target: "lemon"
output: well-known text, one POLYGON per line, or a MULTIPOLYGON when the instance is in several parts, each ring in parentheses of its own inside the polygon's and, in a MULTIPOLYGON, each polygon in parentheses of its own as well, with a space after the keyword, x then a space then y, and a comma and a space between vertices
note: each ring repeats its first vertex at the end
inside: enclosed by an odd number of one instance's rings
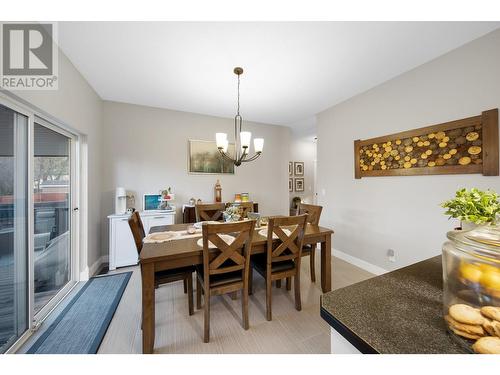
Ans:
POLYGON ((483 272, 489 271, 494 272, 499 272, 500 274, 500 268, 497 267, 489 264, 482 263, 478 265, 483 272))
POLYGON ((463 263, 460 267, 460 275, 465 279, 474 283, 475 283, 479 282, 482 277, 483 272, 481 270, 478 266, 473 264, 467 263, 463 263))
POLYGON ((489 271, 484 272, 483 271, 479 281, 482 286, 486 288, 496 290, 500 290, 500 272, 497 270, 493 271, 489 270, 489 271))

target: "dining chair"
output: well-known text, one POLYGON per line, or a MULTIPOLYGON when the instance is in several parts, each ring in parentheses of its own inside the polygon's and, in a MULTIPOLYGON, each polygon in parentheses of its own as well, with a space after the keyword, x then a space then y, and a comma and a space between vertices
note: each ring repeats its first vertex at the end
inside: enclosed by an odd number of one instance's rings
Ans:
POLYGON ((201 308, 201 295, 203 290, 204 314, 204 334, 203 339, 205 343, 209 342, 210 332, 210 296, 232 293, 242 290, 242 325, 245 330, 249 328, 248 305, 248 290, 251 249, 255 220, 241 222, 218 224, 206 224, 202 225, 203 243, 203 265, 197 265, 197 276, 196 299, 197 309, 201 308), (232 242, 227 240, 232 237, 232 242))
MULTIPOLYGON (((300 203, 297 210, 297 215, 303 214, 307 214, 307 223, 314 225, 319 225, 320 218, 322 210, 322 206, 300 203)), ((315 262, 316 244, 308 244, 303 246, 302 251, 302 257, 306 256, 310 256, 310 270, 311 282, 316 282, 315 271, 315 262)), ((289 281, 287 285, 289 288, 289 281)))
POLYGON ((241 218, 243 219, 248 217, 248 213, 253 213, 254 211, 254 206, 253 202, 240 202, 242 203, 238 203, 237 205, 242 208, 243 213, 241 218))
MULTIPOLYGON (((253 268, 264 277, 266 284, 266 320, 272 321, 272 282, 277 280, 294 278, 295 308, 300 311, 301 307, 300 282, 300 271, 301 255, 307 214, 297 216, 281 217, 269 218, 268 223, 266 253, 252 256, 251 261, 250 280, 252 280, 253 268)), ((252 293, 252 282, 250 282, 250 293, 252 293)))
POLYGON ((225 210, 225 203, 214 203, 206 204, 200 203, 202 204, 196 204, 195 208, 196 218, 196 222, 205 221, 223 221, 223 213, 225 210))
MULTIPOLYGON (((164 284, 177 281, 183 280, 184 286, 184 293, 188 293, 188 305, 189 315, 193 315, 194 311, 193 304, 193 290, 192 275, 195 270, 194 266, 189 266, 180 268, 162 271, 155 273, 155 289, 164 284)), ((136 210, 130 217, 128 221, 134 240, 138 254, 140 255, 143 246, 143 242, 145 235, 143 224, 139 214, 136 210)))

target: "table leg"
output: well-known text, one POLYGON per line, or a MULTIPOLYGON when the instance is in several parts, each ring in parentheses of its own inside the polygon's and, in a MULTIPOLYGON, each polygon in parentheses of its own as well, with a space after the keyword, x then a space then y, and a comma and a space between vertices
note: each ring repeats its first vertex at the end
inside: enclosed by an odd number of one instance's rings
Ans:
POLYGON ((321 285, 323 293, 331 291, 331 250, 332 252, 331 245, 331 234, 329 234, 321 244, 321 285))
POLYGON ((155 327, 155 298, 154 275, 154 263, 148 263, 144 264, 141 264, 142 284, 142 324, 143 346, 143 354, 152 354, 154 349, 155 327))

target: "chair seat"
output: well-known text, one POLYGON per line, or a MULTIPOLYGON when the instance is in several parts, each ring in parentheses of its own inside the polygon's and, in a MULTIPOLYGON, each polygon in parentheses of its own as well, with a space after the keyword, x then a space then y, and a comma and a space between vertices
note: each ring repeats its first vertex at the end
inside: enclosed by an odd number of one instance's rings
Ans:
MULTIPOLYGON (((243 281, 242 271, 237 271, 233 272, 219 274, 213 275, 210 276, 210 288, 222 286, 240 282, 244 282, 243 281)), ((202 281, 204 281, 204 270, 202 265, 197 265, 196 268, 197 273, 202 281)))
MULTIPOLYGON (((267 266, 267 254, 259 254, 251 256, 251 262, 253 267, 261 274, 265 275, 267 266)), ((295 263, 291 260, 286 260, 288 261, 274 262, 271 265, 272 268, 271 273, 286 271, 295 268, 295 263)))
POLYGON ((187 274, 190 274, 196 270, 193 266, 187 266, 189 267, 184 267, 175 269, 160 271, 155 273, 155 278, 157 281, 166 280, 172 280, 176 279, 180 280, 184 278, 187 274))

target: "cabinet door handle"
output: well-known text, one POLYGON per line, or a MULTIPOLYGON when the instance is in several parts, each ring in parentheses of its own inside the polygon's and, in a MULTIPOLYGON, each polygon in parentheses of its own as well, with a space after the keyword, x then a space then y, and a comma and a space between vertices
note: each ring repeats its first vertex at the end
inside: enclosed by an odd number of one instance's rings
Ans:
POLYGON ((166 217, 163 216, 159 216, 157 217, 153 217, 153 219, 162 219, 166 217))
POLYGON ((128 218, 124 218, 122 219, 120 220, 122 221, 128 221, 128 218))

